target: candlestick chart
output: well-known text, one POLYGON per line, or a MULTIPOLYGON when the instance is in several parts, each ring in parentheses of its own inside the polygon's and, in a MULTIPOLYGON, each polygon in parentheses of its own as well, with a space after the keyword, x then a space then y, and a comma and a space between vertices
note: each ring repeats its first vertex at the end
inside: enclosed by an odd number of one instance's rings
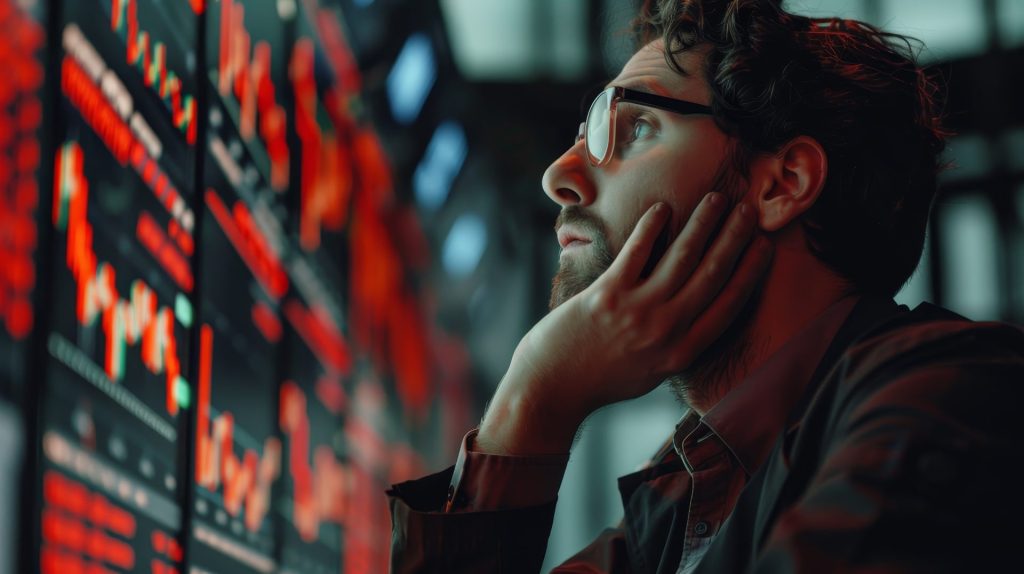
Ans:
POLYGON ((188 384, 183 380, 178 339, 175 332, 175 314, 169 306, 159 304, 156 292, 143 280, 138 278, 132 280, 127 294, 121 295, 117 285, 117 271, 114 265, 98 257, 93 244, 94 227, 88 219, 89 182, 82 173, 83 153, 77 142, 67 142, 59 151, 54 172, 54 202, 52 213, 54 226, 66 239, 66 261, 75 283, 74 316, 80 326, 101 328, 105 341, 102 353, 102 366, 107 377, 116 384, 125 378, 127 352, 134 347, 139 353, 142 363, 149 372, 164 379, 165 396, 164 406, 170 415, 177 415, 179 403, 178 392, 187 393, 188 384))
POLYGON ((258 531, 270 507, 270 487, 280 472, 280 444, 276 437, 268 437, 263 445, 261 454, 252 449, 245 449, 241 456, 237 455, 234 437, 234 415, 227 411, 211 418, 211 379, 214 333, 208 324, 201 327, 199 385, 197 411, 196 468, 196 482, 202 487, 211 491, 222 490, 223 506, 232 517, 241 516, 247 530, 258 531))
POLYGON ((47 226, 54 240, 47 270, 50 280, 48 319, 40 328, 46 359, 39 429, 41 450, 37 564, 41 572, 180 572, 184 560, 180 431, 193 396, 189 358, 193 311, 194 206, 187 193, 194 175, 194 153, 189 150, 188 125, 168 111, 178 89, 193 79, 165 75, 166 106, 161 99, 159 70, 181 65, 185 58, 180 38, 194 37, 195 29, 171 18, 162 24, 153 11, 167 8, 145 0, 133 0, 123 13, 120 27, 98 17, 92 3, 64 3, 54 44, 60 50, 53 78, 60 91, 51 125, 55 144, 46 162, 51 165, 47 226), (157 48, 155 60, 125 58, 124 31, 145 25, 155 36, 180 39, 157 48))
POLYGON ((157 95, 171 113, 173 125, 184 135, 190 145, 195 145, 197 134, 197 112, 195 96, 187 92, 181 76, 172 67, 168 60, 168 45, 151 32, 140 27, 138 11, 139 0, 111 0, 110 17, 110 26, 126 44, 125 61, 130 65, 137 67, 142 74, 144 85, 157 95))
MULTIPOLYGON (((368 226, 355 220, 359 203, 383 208, 392 183, 383 147, 361 101, 358 64, 346 45, 341 3, 269 0, 0 0, 0 56, 13 73, 0 86, 0 325, 0 412, 10 402, 24 427, 25 513, 0 524, 18 526, 17 571, 57 574, 352 573, 386 570, 388 538, 385 490, 393 469, 416 457, 398 445, 410 441, 390 382, 360 344, 351 309, 367 309, 365 296, 402 280, 401 260, 378 257, 380 249, 355 257, 351 252, 368 226), (351 260, 378 266, 375 275, 359 278, 351 260)), ((389 248, 394 245, 382 210, 369 230, 389 248)))
POLYGON ((350 197, 354 183, 353 165, 345 131, 351 129, 353 120, 342 113, 328 114, 321 100, 314 71, 316 50, 312 40, 307 37, 297 40, 290 62, 290 76, 295 104, 295 127, 300 146, 301 166, 299 177, 299 241, 304 250, 311 252, 320 248, 324 231, 336 233, 342 231, 347 220, 350 197))
POLYGON ((298 572, 340 573, 346 538, 344 527, 350 500, 350 469, 339 449, 342 444, 343 414, 348 403, 342 379, 349 374, 348 346, 325 308, 310 309, 300 297, 296 296, 285 303, 284 314, 286 318, 285 343, 288 358, 279 398, 279 423, 286 454, 279 511, 285 525, 282 554, 282 566, 298 572))
POLYGON ((282 463, 281 442, 275 427, 278 353, 280 335, 279 300, 289 285, 277 251, 280 239, 260 222, 260 207, 242 200, 218 161, 210 153, 206 176, 207 188, 203 196, 207 216, 203 221, 203 245, 202 276, 210 278, 200 295, 195 440, 192 454, 196 492, 191 545, 194 566, 213 572, 269 572, 276 568, 275 544, 277 525, 271 513, 274 484, 280 475, 282 463))
POLYGON ((259 10, 271 11, 276 9, 275 2, 267 0, 252 0, 244 3, 239 0, 220 0, 218 8, 209 9, 209 62, 214 66, 210 71, 213 95, 224 107, 242 141, 246 144, 269 185, 275 192, 284 192, 288 189, 290 153, 288 142, 288 115, 274 86, 285 85, 284 67, 283 32, 280 22, 254 16, 259 10))
POLYGON ((144 218, 159 229, 168 222, 153 196, 135 191, 144 185, 140 180, 108 178, 117 160, 83 121, 69 115, 67 132, 79 136, 61 144, 54 159, 51 222, 60 255, 55 261, 54 307, 46 342, 51 365, 45 383, 48 397, 43 406, 43 491, 39 564, 43 573, 96 571, 175 572, 182 558, 179 540, 181 526, 179 469, 175 457, 179 416, 192 400, 186 362, 191 311, 190 301, 142 243, 121 243, 111 217, 144 218))

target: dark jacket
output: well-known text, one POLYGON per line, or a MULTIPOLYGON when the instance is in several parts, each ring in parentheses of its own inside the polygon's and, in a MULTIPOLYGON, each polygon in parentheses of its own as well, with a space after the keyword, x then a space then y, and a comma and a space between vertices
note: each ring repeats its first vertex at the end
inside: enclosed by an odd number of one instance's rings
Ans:
MULTIPOLYGON (((1024 434, 1017 419, 1024 416, 1024 332, 1010 325, 972 322, 928 303, 910 311, 889 301, 865 298, 857 305, 832 342, 766 463, 752 475, 733 511, 699 563, 696 572, 970 572, 1000 569, 1016 560, 1016 538, 1024 518, 1024 498, 1015 471, 1024 461, 1024 434)), ((394 486, 390 492, 393 522, 392 572, 538 572, 544 555, 556 504, 494 512, 442 513, 452 468, 435 475, 394 486)), ((686 526, 686 504, 665 505, 651 482, 681 463, 664 450, 651 467, 619 479, 625 514, 621 525, 609 530, 553 572, 676 573, 681 555, 679 531, 686 526)))

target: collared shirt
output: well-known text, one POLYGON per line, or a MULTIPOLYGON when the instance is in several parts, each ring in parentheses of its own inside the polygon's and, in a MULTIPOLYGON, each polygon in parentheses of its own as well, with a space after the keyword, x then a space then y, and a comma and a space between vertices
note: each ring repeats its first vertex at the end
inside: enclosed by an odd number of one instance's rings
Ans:
MULTIPOLYGON (((704 544, 694 574, 726 572, 940 572, 999 571, 1018 560, 1020 516, 1024 516, 1024 496, 1016 469, 1024 464, 1024 437, 1016 406, 1024 402, 1024 329, 1006 324, 973 322, 926 302, 912 311, 884 298, 864 296, 836 332, 803 391, 775 433, 775 441, 759 468, 731 472, 747 482, 711 544, 704 544)), ((743 441, 758 434, 741 423, 737 432, 713 424, 718 409, 663 446, 652 465, 617 480, 625 512, 620 524, 605 531, 553 572, 601 572, 619 574, 673 574, 697 562, 682 554, 688 527, 696 534, 698 518, 690 515, 690 499, 713 500, 701 483, 697 446, 720 441, 728 453, 710 457, 755 465, 760 441, 743 441)), ((455 465, 431 475, 393 485, 389 491, 392 523, 391 569, 397 573, 537 572, 541 568, 557 502, 507 509, 509 499, 492 496, 490 502, 502 510, 463 512, 470 489, 463 488, 453 512, 444 511, 455 465)), ((515 485, 515 463, 504 466, 501 479, 513 500, 531 485, 515 485)), ((755 400, 740 411, 748 417, 776 410, 755 400)), ((474 455, 459 465, 466 472, 456 486, 472 483, 474 455)), ((481 482, 483 497, 496 490, 481 482)), ((711 502, 711 506, 724 508, 729 502, 711 502)))
MULTIPOLYGON (((832 340, 858 300, 852 295, 835 303, 786 343, 757 370, 735 387, 702 418, 692 409, 682 416, 670 441, 672 448, 663 448, 651 462, 650 467, 681 461, 682 468, 659 477, 667 505, 688 500, 684 539, 678 573, 692 572, 729 515, 748 480, 766 460, 774 443, 786 428, 788 416, 799 399, 832 340)), ((464 438, 448 491, 447 512, 500 510, 533 506, 552 502, 556 497, 570 455, 530 456, 505 456, 473 451, 474 429, 464 438)))

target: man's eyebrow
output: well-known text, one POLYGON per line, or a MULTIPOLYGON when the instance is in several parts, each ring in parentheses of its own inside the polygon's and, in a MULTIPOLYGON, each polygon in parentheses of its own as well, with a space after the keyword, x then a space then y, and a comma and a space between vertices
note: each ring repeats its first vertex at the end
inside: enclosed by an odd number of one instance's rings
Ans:
POLYGON ((657 82, 653 80, 643 79, 633 79, 619 84, 613 83, 609 83, 606 87, 616 86, 639 91, 666 96, 669 95, 669 91, 662 86, 657 82))

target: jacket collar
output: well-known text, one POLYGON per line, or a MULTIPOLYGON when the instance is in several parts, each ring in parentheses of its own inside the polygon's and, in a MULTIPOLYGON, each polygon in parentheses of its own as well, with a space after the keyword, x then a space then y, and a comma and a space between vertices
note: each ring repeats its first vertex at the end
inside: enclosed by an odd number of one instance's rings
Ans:
MULTIPOLYGON (((700 420, 718 436, 740 463, 748 476, 756 472, 768 457, 775 442, 787 426, 788 417, 800 400, 835 339, 838 333, 861 301, 860 297, 853 295, 837 301, 787 342, 758 369, 733 389, 700 420)), ((692 421, 695 414, 691 411, 683 419, 692 421)), ((679 426, 680 431, 691 426, 691 422, 679 426)))

